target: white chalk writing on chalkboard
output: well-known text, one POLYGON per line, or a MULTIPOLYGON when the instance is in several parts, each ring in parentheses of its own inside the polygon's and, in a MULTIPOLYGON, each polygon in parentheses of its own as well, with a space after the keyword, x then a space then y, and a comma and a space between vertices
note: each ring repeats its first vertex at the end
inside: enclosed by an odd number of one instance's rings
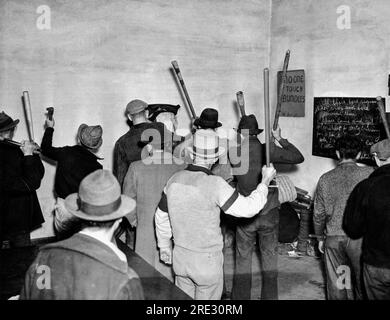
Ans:
POLYGON ((375 98, 322 97, 318 98, 314 98, 313 127, 313 144, 312 155, 330 158, 336 158, 334 146, 336 140, 342 135, 347 134, 358 136, 362 141, 364 148, 362 154, 362 159, 370 159, 369 149, 371 145, 381 140, 386 138, 375 98))

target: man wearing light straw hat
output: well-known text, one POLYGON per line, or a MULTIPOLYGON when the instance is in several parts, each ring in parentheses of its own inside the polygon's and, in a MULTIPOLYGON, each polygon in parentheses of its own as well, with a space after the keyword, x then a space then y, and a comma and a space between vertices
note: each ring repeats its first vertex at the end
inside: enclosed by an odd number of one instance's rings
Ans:
POLYGON ((223 239, 220 226, 220 212, 221 208, 226 214, 238 217, 252 217, 262 209, 267 201, 268 187, 276 172, 273 166, 263 168, 263 180, 248 197, 243 197, 222 178, 214 175, 210 170, 212 166, 225 151, 219 147, 219 137, 214 131, 200 129, 195 132, 192 146, 189 150, 194 162, 184 170, 174 174, 165 186, 164 191, 155 215, 156 231, 161 260, 168 264, 172 263, 175 274, 175 284, 192 297, 196 299, 220 299, 223 287, 223 239), (174 241, 173 253, 171 239, 173 235, 174 241))
POLYGON ((66 240, 48 245, 41 248, 36 259, 27 272, 24 286, 21 293, 21 299, 42 300, 124 300, 143 299, 143 292, 140 281, 136 273, 128 266, 126 257, 114 243, 113 236, 123 217, 135 209, 135 201, 129 197, 121 194, 121 189, 118 182, 111 172, 104 170, 97 170, 83 179, 80 185, 78 193, 71 194, 65 200, 66 209, 73 215, 81 220, 82 230, 66 240), (42 283, 42 276, 49 276, 42 283))

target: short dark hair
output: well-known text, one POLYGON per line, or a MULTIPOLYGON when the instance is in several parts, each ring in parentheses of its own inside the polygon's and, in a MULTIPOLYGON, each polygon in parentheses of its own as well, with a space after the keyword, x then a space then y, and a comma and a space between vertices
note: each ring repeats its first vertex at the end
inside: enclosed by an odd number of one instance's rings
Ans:
POLYGON ((340 158, 345 159, 355 159, 358 154, 358 153, 362 151, 362 143, 360 139, 358 137, 347 134, 338 138, 335 143, 335 150, 338 150, 340 154, 340 158))
POLYGON ((81 225, 80 229, 82 229, 90 227, 95 227, 104 229, 108 229, 112 227, 113 225, 118 219, 113 219, 115 220, 103 221, 95 221, 81 220, 81 225))

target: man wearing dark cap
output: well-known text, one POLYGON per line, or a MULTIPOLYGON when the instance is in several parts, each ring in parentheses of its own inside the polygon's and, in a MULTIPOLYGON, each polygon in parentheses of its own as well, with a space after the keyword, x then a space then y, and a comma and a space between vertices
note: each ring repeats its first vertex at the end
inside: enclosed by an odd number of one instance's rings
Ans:
POLYGON ((153 122, 159 122, 163 123, 168 130, 173 133, 176 131, 177 127, 177 120, 176 116, 178 111, 180 107, 180 105, 163 104, 149 104, 148 106, 149 116, 149 120, 153 122))
POLYGON ((118 182, 111 172, 104 170, 97 170, 84 178, 81 183, 78 192, 69 195, 65 200, 66 209, 73 215, 82 221, 81 231, 63 241, 47 245, 41 248, 36 259, 27 271, 20 297, 21 300, 130 300, 143 299, 143 290, 139 279, 135 271, 129 268, 126 255, 118 249, 113 239, 114 233, 123 217, 133 210, 136 204, 134 200, 121 194, 121 190, 118 182))
POLYGON ((28 141, 22 141, 20 147, 14 145, 7 142, 8 140, 13 138, 14 132, 19 120, 14 120, 2 111, 0 114, 0 248, 4 246, 9 247, 17 247, 30 245, 30 232, 39 227, 44 221, 36 191, 40 186, 44 173, 44 168, 38 154, 36 154, 37 146, 35 143, 28 141))
POLYGON ((135 161, 141 160, 142 156, 142 148, 139 144, 143 131, 150 128, 155 128, 155 123, 150 123, 149 118, 148 104, 141 100, 136 99, 129 102, 126 108, 126 115, 128 119, 132 124, 132 125, 128 132, 119 138, 115 144, 114 151, 113 172, 122 187, 123 186, 123 182, 130 164, 135 161))
POLYGON ((170 134, 170 137, 165 137, 172 139, 172 151, 181 143, 185 140, 185 137, 176 135, 177 126, 178 124, 176 115, 181 105, 159 104, 151 104, 148 106, 149 116, 149 120, 153 122, 159 122, 163 123, 170 134))
MULTIPOLYGON (((296 198, 296 192, 294 187, 287 177, 277 177, 277 182, 279 189, 273 188, 269 191, 266 204, 259 214, 250 219, 242 219, 237 222, 236 233, 236 266, 233 283, 232 299, 240 299, 247 300, 251 299, 252 255, 257 237, 260 247, 262 274, 262 282, 261 299, 268 300, 278 300, 277 271, 277 253, 279 222, 279 208, 281 203, 291 201, 296 198)), ((256 187, 261 179, 261 169, 265 162, 265 147, 257 137, 263 130, 259 129, 257 121, 254 115, 248 115, 241 118, 238 129, 240 145, 229 150, 229 157, 233 167, 233 173, 236 179, 238 192, 244 196, 248 196, 256 187)), ((295 164, 303 162, 304 158, 297 148, 281 136, 281 131, 279 127, 271 133, 281 146, 277 146, 273 140, 270 145, 270 162, 277 164, 295 164)))
POLYGON ((52 144, 55 120, 46 119, 45 125, 46 127, 41 146, 42 154, 48 158, 57 162, 57 166, 55 178, 54 192, 57 199, 54 221, 55 229, 60 237, 67 236, 76 231, 77 225, 77 219, 67 213, 64 207, 63 200, 70 194, 77 192, 81 181, 85 176, 103 167, 98 160, 101 160, 95 154, 101 146, 103 141, 102 137, 103 131, 100 125, 89 126, 85 124, 80 124, 77 134, 77 145, 61 147, 53 147, 52 144))
POLYGON ((347 235, 353 239, 358 239, 363 237, 362 258, 363 264, 363 276, 365 288, 368 299, 373 300, 390 300, 390 192, 390 138, 377 143, 372 146, 370 151, 378 167, 369 177, 358 184, 349 197, 344 215, 343 226, 347 235))
POLYGON ((141 138, 143 143, 148 150, 149 155, 147 158, 131 163, 123 184, 123 193, 136 200, 137 204, 136 210, 132 214, 127 217, 131 224, 137 227, 135 246, 135 251, 151 265, 169 279, 173 282, 172 268, 159 261, 154 225, 154 216, 156 208, 159 202, 165 185, 171 176, 176 172, 185 168, 185 164, 179 164, 178 159, 174 159, 172 153, 172 142, 170 139, 171 132, 166 129, 163 123, 157 123, 157 128, 145 130, 141 138))

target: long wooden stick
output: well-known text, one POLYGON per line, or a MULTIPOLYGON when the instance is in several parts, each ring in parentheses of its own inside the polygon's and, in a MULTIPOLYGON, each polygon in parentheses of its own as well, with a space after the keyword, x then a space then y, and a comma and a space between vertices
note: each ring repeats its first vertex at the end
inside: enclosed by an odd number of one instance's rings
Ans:
POLYGON ((265 68, 263 72, 264 82, 264 106, 265 128, 265 134, 266 154, 266 166, 269 167, 270 165, 270 116, 269 95, 269 69, 265 68))
POLYGON ((246 115, 245 108, 245 104, 244 95, 242 91, 238 91, 236 94, 237 102, 237 104, 240 110, 241 114, 241 116, 245 116, 246 115))
POLYGON ((377 100, 377 104, 380 114, 382 120, 386 133, 388 139, 390 139, 390 132, 388 123, 386 117, 385 113, 385 109, 382 98, 383 97, 379 96, 375 99, 377 100))
POLYGON ((196 118, 196 114, 190 98, 185 84, 177 61, 175 60, 171 62, 178 79, 184 93, 189 107, 192 115, 194 121, 196 118))
POLYGON ((28 91, 23 91, 23 97, 25 112, 26 119, 28 130, 30 140, 32 141, 36 140, 34 138, 34 134, 32 116, 32 112, 30 100, 28 91))
POLYGON ((273 126, 273 130, 276 130, 277 128, 281 110, 282 97, 284 89, 286 76, 289 62, 290 54, 290 50, 287 50, 285 56, 283 67, 281 82, 280 81, 278 96, 277 104, 275 112, 275 116, 273 126))

